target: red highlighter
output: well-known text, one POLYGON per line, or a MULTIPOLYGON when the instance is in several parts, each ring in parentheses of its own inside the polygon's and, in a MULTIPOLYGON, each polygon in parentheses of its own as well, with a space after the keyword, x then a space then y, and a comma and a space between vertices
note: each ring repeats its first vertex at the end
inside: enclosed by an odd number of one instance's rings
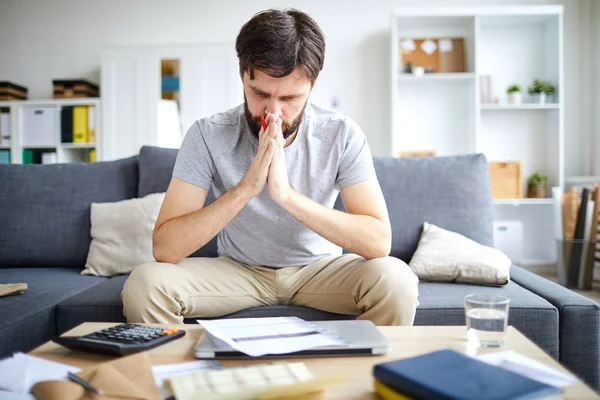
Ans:
POLYGON ((264 117, 261 113, 260 118, 260 120, 262 124, 263 130, 266 131, 267 127, 267 125, 264 117))

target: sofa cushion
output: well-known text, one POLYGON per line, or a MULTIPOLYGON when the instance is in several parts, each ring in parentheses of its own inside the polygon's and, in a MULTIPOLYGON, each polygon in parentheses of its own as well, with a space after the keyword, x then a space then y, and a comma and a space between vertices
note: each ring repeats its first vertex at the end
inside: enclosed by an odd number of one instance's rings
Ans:
MULTIPOLYGON (((450 157, 400 158, 387 157, 374 159, 375 169, 387 204, 393 232, 391 255, 401 259, 408 263, 415 251, 422 231, 423 223, 427 221, 440 227, 463 235, 483 245, 493 246, 493 225, 492 202, 487 161, 483 153, 450 157)), ((336 208, 343 210, 341 199, 337 199, 336 208)))
POLYGON ((510 299, 509 323, 552 356, 558 359, 559 351, 559 317, 558 310, 543 298, 538 296, 512 281, 502 287, 487 287, 464 284, 444 283, 430 283, 420 282, 419 287, 419 305, 415 319, 415 325, 465 325, 464 297, 469 294, 493 294, 505 296, 510 299))
POLYGON ((87 276, 81 276, 78 270, 71 268, 5 268, 0 270, 0 282, 7 283, 27 283, 28 288, 23 294, 0 298, 0 359, 14 351, 28 351, 47 340, 56 333, 55 312, 57 304, 67 298, 103 282, 106 278, 87 276))
POLYGON ((91 232, 92 238, 85 267, 81 274, 111 277, 117 275, 130 273, 137 267, 145 263, 155 261, 152 249, 152 234, 164 197, 164 193, 155 193, 141 198, 137 198, 108 203, 92 203, 91 212, 91 232))
MULTIPOLYGON (((140 151, 139 158, 140 178, 138 190, 138 197, 143 197, 152 193, 166 192, 172 177, 172 173, 178 150, 149 146, 143 146, 140 151)), ((191 257, 218 257, 216 236, 204 246, 189 256, 191 257)), ((211 204, 216 199, 211 187, 204 206, 211 204)))
POLYGON ((500 251, 492 247, 484 246, 457 233, 446 230, 425 222, 423 227, 423 231, 416 250, 410 261, 409 266, 421 281, 467 283, 466 284, 500 286, 505 285, 509 279, 510 259, 500 251))
POLYGON ((26 165, 8 164, 0 165, 0 180, 2 187, 0 194, 0 226, 2 230, 2 240, 0 240, 0 267, 74 267, 81 268, 85 263, 91 239, 90 232, 90 208, 92 202, 111 202, 131 198, 137 196, 138 169, 137 156, 125 159, 107 162, 42 165, 26 165))

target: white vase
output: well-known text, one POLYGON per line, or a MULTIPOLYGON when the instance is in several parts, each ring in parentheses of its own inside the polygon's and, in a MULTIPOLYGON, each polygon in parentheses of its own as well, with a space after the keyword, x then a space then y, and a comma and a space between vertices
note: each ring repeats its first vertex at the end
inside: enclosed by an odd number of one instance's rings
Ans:
POLYGON ((512 105, 520 105, 522 101, 522 93, 520 92, 509 92, 508 95, 508 103, 512 105))
POLYGON ((544 93, 537 93, 533 94, 534 103, 541 104, 545 104, 546 102, 546 94, 544 93))

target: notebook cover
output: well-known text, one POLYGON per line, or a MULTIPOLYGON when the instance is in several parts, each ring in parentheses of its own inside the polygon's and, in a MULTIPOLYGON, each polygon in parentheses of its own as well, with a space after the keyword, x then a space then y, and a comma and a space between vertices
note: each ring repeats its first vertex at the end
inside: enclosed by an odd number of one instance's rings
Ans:
POLYGON ((374 370, 374 375, 377 380, 405 395, 424 400, 481 400, 485 399, 494 400, 509 400, 534 399, 562 393, 561 389, 535 381, 507 370, 491 365, 451 350, 441 350, 416 357, 375 365, 374 370))

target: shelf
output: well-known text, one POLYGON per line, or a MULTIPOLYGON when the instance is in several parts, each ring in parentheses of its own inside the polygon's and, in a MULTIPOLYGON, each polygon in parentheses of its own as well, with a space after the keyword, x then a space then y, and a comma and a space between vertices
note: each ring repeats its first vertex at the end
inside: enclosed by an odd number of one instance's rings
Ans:
POLYGON ((61 147, 65 149, 93 149, 96 147, 96 143, 80 143, 82 144, 76 143, 61 143, 60 146, 61 147))
POLYGON ((25 150, 35 150, 52 149, 56 149, 57 147, 58 146, 43 145, 41 146, 22 146, 22 149, 25 150))
POLYGON ((518 105, 502 104, 481 104, 481 110, 491 111, 510 110, 558 110, 560 105, 556 103, 540 104, 526 103, 518 105))
POLYGON ((419 76, 411 74, 405 73, 400 73, 398 76, 399 81, 458 81, 471 80, 475 79, 475 73, 427 73, 423 75, 419 76))
POLYGON ((18 106, 25 106, 38 107, 43 106, 66 105, 99 105, 100 102, 100 98, 69 98, 65 99, 53 99, 31 100, 18 100, 0 101, 0 107, 8 107, 13 105, 18 106))
POLYGON ((493 199, 493 205, 512 205, 516 206, 523 205, 552 205, 553 203, 552 198, 520 198, 516 199, 493 199))

